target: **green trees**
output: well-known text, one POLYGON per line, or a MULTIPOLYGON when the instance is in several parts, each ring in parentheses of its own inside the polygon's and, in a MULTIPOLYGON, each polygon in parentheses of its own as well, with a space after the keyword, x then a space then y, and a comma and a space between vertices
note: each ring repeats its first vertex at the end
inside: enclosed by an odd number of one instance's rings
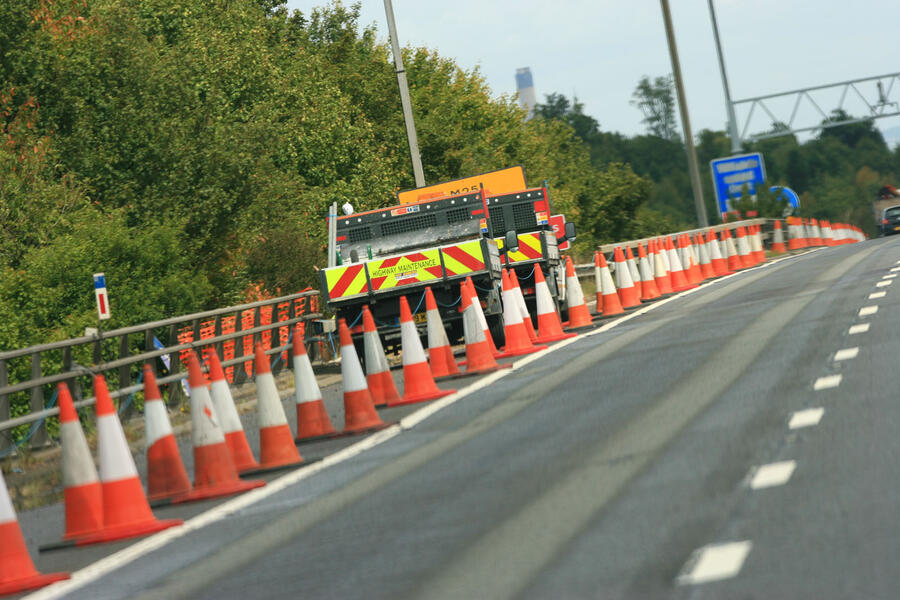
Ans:
POLYGON ((671 141, 679 140, 675 111, 674 81, 671 75, 656 78, 651 81, 649 77, 645 75, 639 81, 632 95, 631 104, 639 109, 644 115, 643 123, 647 126, 648 135, 671 141))

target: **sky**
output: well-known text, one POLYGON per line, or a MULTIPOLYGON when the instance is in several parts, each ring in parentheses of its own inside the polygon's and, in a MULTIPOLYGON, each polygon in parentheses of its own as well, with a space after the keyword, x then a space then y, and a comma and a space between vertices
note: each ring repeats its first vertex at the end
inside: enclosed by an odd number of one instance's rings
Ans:
MULTIPOLYGON (((672 72, 659 0, 514 0, 392 0, 401 45, 426 46, 454 59, 464 69, 478 68, 496 95, 515 93, 515 70, 530 66, 539 102, 554 91, 578 99, 605 131, 617 131, 627 135, 643 134, 642 115, 629 101, 639 78, 662 76, 672 72)), ((733 100, 900 72, 897 47, 900 40, 900 0, 857 0, 853 2, 830 0, 714 0, 733 100)), ((704 128, 724 130, 727 119, 707 0, 670 0, 670 4, 693 132, 704 128)), ((383 0, 362 0, 361 24, 375 24, 381 38, 388 38, 383 0)), ((900 116, 876 120, 878 127, 900 142, 900 116)), ((326 4, 325 0, 288 0, 288 7, 308 13, 311 8, 326 4)), ((798 112, 798 124, 814 124, 821 118, 805 103, 798 112)), ((838 92, 813 96, 825 112, 837 106, 838 92)), ((757 110, 748 132, 767 130, 772 122, 757 110)), ((787 121, 793 104, 784 101, 773 106, 777 117, 787 121)), ((862 114, 863 107, 851 92, 845 107, 851 114, 862 114)), ((749 105, 738 108, 738 121, 743 129, 749 105)), ((900 102, 900 83, 897 79, 889 99, 900 102)), ((859 91, 874 98, 874 83, 859 91)))

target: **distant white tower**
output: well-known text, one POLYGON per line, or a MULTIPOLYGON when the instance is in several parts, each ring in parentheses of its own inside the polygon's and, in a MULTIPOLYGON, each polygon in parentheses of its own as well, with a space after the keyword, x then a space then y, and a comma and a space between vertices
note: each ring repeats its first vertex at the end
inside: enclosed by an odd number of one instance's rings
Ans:
POLYGON ((534 89, 532 74, 529 67, 518 68, 515 75, 520 106, 528 111, 526 119, 532 118, 535 105, 537 104, 535 88, 534 89))

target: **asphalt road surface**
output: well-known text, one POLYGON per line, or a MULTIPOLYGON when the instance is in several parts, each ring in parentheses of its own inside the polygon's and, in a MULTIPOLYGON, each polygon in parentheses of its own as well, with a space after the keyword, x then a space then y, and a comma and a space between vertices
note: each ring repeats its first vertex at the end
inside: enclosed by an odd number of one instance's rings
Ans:
MULTIPOLYGON (((36 593, 33 597, 174 599, 179 598, 542 599, 547 598, 674 599, 890 599, 900 597, 900 408, 897 373, 900 360, 899 284, 900 239, 891 238, 811 252, 779 260, 651 305, 542 354, 523 358, 513 369, 491 377, 450 382, 468 391, 431 405, 418 405, 384 418, 406 417, 399 426, 363 440, 344 441, 338 453, 298 471, 272 476, 268 487, 230 501, 162 509, 157 516, 192 516, 187 528, 116 546, 41 554, 36 563, 44 570, 85 567, 70 582, 36 593)), ((301 452, 325 455, 338 448, 301 447, 301 452)), ((60 507, 34 512, 51 521, 60 507)), ((36 515, 25 513, 22 526, 35 524, 36 515)))

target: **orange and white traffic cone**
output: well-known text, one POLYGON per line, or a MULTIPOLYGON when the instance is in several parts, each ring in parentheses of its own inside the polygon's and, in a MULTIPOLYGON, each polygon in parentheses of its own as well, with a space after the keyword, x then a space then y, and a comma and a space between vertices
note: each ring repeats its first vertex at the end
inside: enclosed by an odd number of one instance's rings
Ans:
POLYGON ((699 256, 699 260, 701 272, 703 279, 706 280, 715 278, 716 276, 711 264, 711 259, 708 250, 708 244, 704 239, 702 233, 697 233, 695 239, 695 247, 699 256))
POLYGON ((195 352, 191 351, 188 355, 187 364, 191 406, 193 455, 194 459, 194 488, 190 495, 191 501, 231 495, 265 485, 265 481, 244 481, 240 480, 216 412, 208 385, 201 369, 199 360, 195 352))
POLYGON ((742 227, 736 227, 736 243, 738 256, 743 269, 754 266, 754 262, 750 252, 750 248, 746 236, 745 229, 742 227))
POLYGON ((139 478, 135 464, 103 376, 98 374, 93 379, 96 404, 99 470, 103 500, 103 530, 80 537, 76 543, 80 545, 107 542, 146 535, 182 524, 181 519, 157 520, 152 513, 139 478))
POLYGON ((209 368, 210 392, 214 408, 228 448, 232 457, 236 469, 239 474, 255 470, 260 468, 250 448, 229 386, 215 349, 209 348, 205 353, 209 368))
POLYGON ((774 225, 773 238, 773 242, 771 247, 771 251, 778 254, 785 253, 787 250, 785 246, 782 227, 780 219, 776 219, 774 225))
POLYGON ((684 271, 685 276, 689 285, 698 285, 702 280, 702 275, 699 268, 699 264, 695 259, 691 248, 689 239, 687 235, 681 234, 678 238, 678 248, 684 271))
POLYGON ((404 396, 398 401, 388 403, 390 407, 429 401, 455 393, 456 390, 443 390, 437 387, 420 340, 418 330, 412 318, 412 314, 407 299, 402 295, 399 299, 400 307, 400 319, 402 354, 404 382, 404 396))
MULTIPOLYGON (((491 350, 483 327, 479 318, 471 295, 467 289, 462 289, 461 294, 461 306, 463 313, 463 328, 466 347, 466 374, 484 373, 512 367, 512 363, 501 365, 497 363, 491 350)), ((463 281, 462 286, 467 287, 467 283, 463 281)))
POLYGON ((614 254, 616 285, 618 291, 618 295, 623 308, 627 309, 636 306, 640 305, 640 297, 634 285, 630 270, 625 260, 621 247, 617 246, 614 250, 614 254))
POLYGON ((292 354, 295 389, 295 399, 297 415, 297 433, 296 442, 307 442, 335 437, 339 435, 334 428, 327 412, 314 372, 303 341, 303 333, 301 324, 297 323, 293 331, 292 354))
POLYGON ((813 246, 820 246, 824 244, 822 244, 821 235, 818 224, 818 219, 812 218, 809 222, 809 229, 811 237, 810 241, 813 246))
POLYGON ((595 251, 595 279, 597 286, 597 312, 606 317, 624 313, 620 298, 604 255, 600 251, 595 251))
POLYGON ((722 253, 722 247, 714 231, 710 229, 707 235, 707 249, 710 255, 710 260, 713 271, 718 278, 732 273, 728 266, 727 260, 722 253))
POLYGON ((690 284, 687 280, 680 258, 671 238, 667 236, 665 240, 666 246, 666 250, 669 260, 671 271, 670 275, 672 282, 672 287, 674 292, 679 292, 696 287, 696 284, 690 284))
POLYGON ((667 266, 665 251, 660 249, 658 240, 650 239, 650 253, 653 258, 654 272, 654 278, 658 289, 661 295, 667 295, 673 293, 671 278, 667 266))
POLYGON ((535 342, 537 335, 525 302, 523 293, 519 284, 517 272, 513 268, 509 268, 508 273, 516 302, 519 307, 525 327, 531 341, 535 342))
POLYGON ((494 358, 499 358, 502 354, 496 345, 485 317, 482 309, 481 302, 477 295, 477 291, 470 276, 465 278, 465 289, 461 284, 461 294, 463 293, 463 289, 467 290, 470 299, 474 307, 477 315, 485 333, 485 335, 494 358))
MULTIPOLYGON (((566 325, 568 329, 573 329, 590 326, 592 323, 592 317, 585 302, 582 288, 574 270, 574 265, 570 256, 566 256, 566 297, 569 321, 566 325)), ((506 320, 505 309, 504 311, 504 321, 506 320)))
MULTIPOLYGON (((103 516, 102 491, 97 472, 68 387, 65 383, 59 383, 57 388, 59 411, 61 449, 62 477, 64 489, 65 525, 64 540, 73 540, 85 535, 97 533, 103 529, 103 516)), ((147 430, 148 439, 151 432, 147 430)), ((188 491, 190 487, 189 481, 187 485, 188 491)))
POLYGON ((625 262, 631 275, 632 281, 639 298, 643 297, 642 283, 639 269, 633 253, 630 246, 625 246, 625 262))
POLYGON ((532 353, 547 348, 547 346, 536 346, 531 342, 522 319, 521 312, 514 294, 509 275, 504 268, 502 274, 503 281, 502 288, 503 317, 506 343, 501 357, 514 356, 532 353))
POLYGON ((178 449, 166 408, 157 385, 152 366, 146 364, 143 371, 145 428, 147 463, 147 499, 152 502, 167 499, 173 499, 185 496, 191 492, 191 484, 178 449))
POLYGON ((341 366, 344 394, 344 407, 345 419, 344 434, 352 434, 370 432, 388 427, 379 417, 376 410, 352 340, 350 332, 344 319, 339 319, 338 323, 341 348, 341 366))
POLYGON ((14 594, 43 587, 70 577, 69 573, 64 572, 44 574, 37 571, 31 559, 8 492, 2 473, 0 471, 0 595, 14 594))
POLYGON ((739 271, 745 267, 728 229, 727 228, 722 230, 722 236, 727 249, 727 263, 730 271, 739 271))
POLYGON ((460 371, 456 363, 436 301, 430 287, 427 287, 425 291, 428 350, 429 363, 432 373, 435 378, 449 377, 459 375, 460 371))
POLYGON ((297 449, 271 369, 270 362, 261 344, 257 343, 255 347, 255 379, 258 401, 257 406, 260 431, 260 470, 272 470, 301 465, 304 461, 297 449))
POLYGON ((364 305, 362 311, 364 348, 366 369, 366 377, 370 393, 376 408, 387 406, 391 403, 399 401, 400 396, 388 365, 382 343, 375 324, 374 319, 368 306, 364 305))
POLYGON ((539 343, 549 343, 572 337, 578 334, 563 332, 561 321, 551 294, 541 269, 539 265, 535 264, 534 271, 535 285, 536 307, 538 326, 538 336, 536 340, 539 343))
POLYGON ((638 243, 638 253, 639 271, 641 279, 642 301, 649 301, 660 297, 660 293, 653 275, 653 270, 648 256, 643 245, 644 244, 638 243))
POLYGON ((798 227, 799 218, 795 217, 787 217, 788 235, 788 250, 796 250, 802 248, 801 238, 798 227))
POLYGON ((756 264, 760 264, 766 261, 765 253, 762 242, 760 231, 761 227, 757 225, 752 227, 750 239, 751 249, 756 264))

